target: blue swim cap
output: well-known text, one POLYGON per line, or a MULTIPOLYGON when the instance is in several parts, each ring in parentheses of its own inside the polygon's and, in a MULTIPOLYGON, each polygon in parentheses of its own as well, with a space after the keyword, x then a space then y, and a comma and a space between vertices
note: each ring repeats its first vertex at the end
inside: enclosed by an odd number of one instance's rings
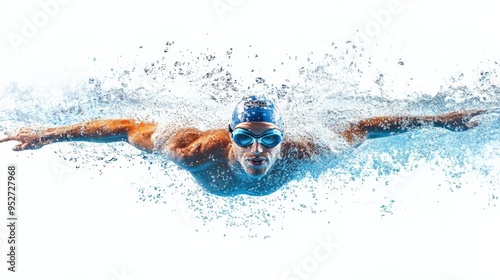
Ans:
POLYGON ((272 101, 264 97, 252 95, 244 98, 237 104, 233 112, 230 127, 231 131, 236 126, 241 123, 246 122, 267 122, 275 124, 281 130, 283 130, 283 124, 281 116, 278 109, 272 101))

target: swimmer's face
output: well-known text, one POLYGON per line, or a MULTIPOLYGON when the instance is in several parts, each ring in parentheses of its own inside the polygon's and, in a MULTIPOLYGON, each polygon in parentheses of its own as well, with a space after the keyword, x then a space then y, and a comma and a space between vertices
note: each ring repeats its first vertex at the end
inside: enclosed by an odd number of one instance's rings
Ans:
MULTIPOLYGON (((236 145, 232 139, 234 154, 236 159, 241 165, 247 174, 252 177, 258 179, 264 176, 271 168, 279 156, 281 149, 282 143, 280 143, 274 147, 270 148, 261 144, 256 141, 249 146, 243 147, 236 145)), ((234 129, 239 128, 245 129, 256 135, 259 135, 267 131, 278 128, 277 126, 271 123, 263 122, 245 122, 237 125, 234 129)))

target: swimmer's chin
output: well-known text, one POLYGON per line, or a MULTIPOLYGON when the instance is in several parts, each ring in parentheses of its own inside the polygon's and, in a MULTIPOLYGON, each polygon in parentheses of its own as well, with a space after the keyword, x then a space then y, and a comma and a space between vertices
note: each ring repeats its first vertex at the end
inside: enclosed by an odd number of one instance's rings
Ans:
POLYGON ((260 174, 246 172, 246 174, 249 178, 253 179, 258 180, 262 179, 267 173, 268 172, 262 173, 258 173, 260 174))
POLYGON ((256 167, 252 166, 246 166, 245 171, 246 175, 251 178, 254 179, 260 179, 264 177, 268 172, 269 170, 268 166, 260 166, 256 167))

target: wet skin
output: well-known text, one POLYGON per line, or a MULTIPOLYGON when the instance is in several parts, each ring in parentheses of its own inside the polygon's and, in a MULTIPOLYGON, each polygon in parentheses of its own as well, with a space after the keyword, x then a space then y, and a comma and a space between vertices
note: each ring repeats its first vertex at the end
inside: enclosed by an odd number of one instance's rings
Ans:
MULTIPOLYGON (((272 148, 268 148, 256 141, 251 146, 241 147, 235 144, 229 132, 225 130, 215 130, 209 135, 205 135, 205 139, 209 139, 209 142, 220 144, 218 149, 211 149, 209 144, 202 147, 196 147, 197 154, 203 154, 203 158, 212 158, 212 161, 196 162, 182 166, 191 173, 198 183, 211 193, 224 196, 230 196, 242 194, 255 195, 264 195, 274 192, 293 177, 294 170, 298 167, 297 162, 291 162, 292 157, 286 156, 288 148, 298 148, 297 143, 283 142, 272 148)), ((237 125, 234 129, 239 128, 248 130, 254 134, 259 135, 269 130, 279 128, 273 124, 262 122, 248 122, 237 125)), ((178 151, 184 155, 189 154, 188 149, 179 150, 179 144, 174 140, 178 138, 187 139, 190 135, 182 134, 173 136, 167 149, 178 151)), ((176 163, 181 164, 187 160, 183 158, 176 163)), ((302 149, 311 149, 313 145, 305 147, 302 149)), ((172 156, 175 162, 176 155, 172 156)))
MULTIPOLYGON (((62 127, 38 129, 23 128, 16 133, 0 138, 0 143, 13 140, 20 142, 12 148, 17 151, 40 148, 48 144, 65 141, 85 141, 103 143, 125 141, 137 148, 149 152, 159 152, 193 175, 197 182, 209 192, 217 195, 228 196, 241 194, 256 195, 265 195, 274 192, 296 177, 304 163, 310 162, 314 155, 326 154, 326 150, 319 148, 313 140, 306 137, 293 141, 287 139, 286 134, 282 143, 272 148, 268 148, 256 142, 247 147, 239 147, 233 141, 229 132, 225 129, 217 129, 202 131, 195 128, 185 128, 174 131, 159 132, 157 124, 152 122, 141 122, 129 119, 116 119, 114 120, 96 120, 62 127), (161 140, 155 143, 154 137, 161 140)), ((455 131, 465 131, 474 127, 479 123, 470 119, 485 112, 484 110, 471 110, 454 112, 433 116, 384 116, 368 118, 339 129, 333 129, 354 148, 367 139, 390 136, 423 127, 433 126, 455 131)), ((267 130, 276 128, 275 124, 258 122, 239 123, 236 128, 244 128, 258 136, 267 130)))
MULTIPOLYGON (((269 172, 269 171, 280 155, 282 143, 280 143, 276 146, 272 148, 268 148, 256 141, 251 145, 246 147, 241 147, 235 144, 232 140, 231 145, 230 166, 234 173, 238 175, 243 179, 260 179, 269 172), (244 169, 244 173, 239 170, 237 169, 244 169)), ((242 128, 247 130, 256 135, 260 135, 267 131, 279 128, 273 124, 262 122, 248 122, 239 124, 234 128, 242 128)))

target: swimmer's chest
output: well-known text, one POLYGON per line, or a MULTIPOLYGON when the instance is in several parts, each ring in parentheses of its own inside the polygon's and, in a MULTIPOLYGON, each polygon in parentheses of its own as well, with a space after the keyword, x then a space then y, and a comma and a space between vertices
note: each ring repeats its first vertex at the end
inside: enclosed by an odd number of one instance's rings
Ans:
POLYGON ((256 195, 257 196, 269 194, 281 188, 285 184, 292 179, 290 172, 294 169, 292 168, 285 169, 282 164, 278 164, 264 177, 257 181, 244 180, 232 172, 227 164, 218 164, 202 170, 190 171, 192 175, 201 186, 209 192, 217 195, 226 196, 232 196, 240 194, 256 195))

